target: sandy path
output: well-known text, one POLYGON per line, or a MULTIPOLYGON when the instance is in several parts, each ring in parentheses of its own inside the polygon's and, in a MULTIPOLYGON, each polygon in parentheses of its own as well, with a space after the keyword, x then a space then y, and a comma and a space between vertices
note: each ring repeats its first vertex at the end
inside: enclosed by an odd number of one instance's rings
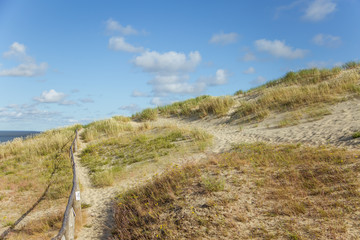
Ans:
MULTIPOLYGON (((114 187, 97 188, 93 187, 90 181, 89 172, 87 168, 82 166, 80 162, 80 155, 83 149, 85 149, 87 144, 85 143, 79 137, 79 149, 75 156, 76 168, 81 186, 81 193, 82 203, 86 203, 91 205, 87 212, 87 217, 86 222, 83 227, 77 235, 77 239, 87 240, 88 239, 106 239, 110 236, 110 232, 112 225, 113 220, 112 217, 112 200, 116 193, 116 188, 114 187)), ((81 135, 82 130, 78 133, 81 135)))
MULTIPOLYGON (((79 138, 79 149, 75 156, 76 167, 81 186, 81 193, 82 203, 86 203, 91 205, 86 211, 87 215, 82 228, 77 235, 77 240, 100 239, 110 239, 112 229, 114 226, 114 214, 113 210, 114 199, 117 195, 137 186, 142 185, 151 180, 152 176, 159 174, 165 170, 164 166, 159 166, 155 168, 148 169, 148 168, 139 170, 139 172, 123 178, 116 182, 116 185, 109 187, 97 188, 92 186, 89 176, 89 170, 81 165, 80 160, 81 151, 86 148, 86 144, 79 138)), ((181 165, 190 162, 194 162, 198 161, 206 156, 204 153, 198 153, 176 158, 172 163, 181 165)), ((137 166, 134 164, 128 168, 137 166)), ((136 127, 140 124, 134 123, 136 127)))
POLYGON ((160 118, 156 124, 171 124, 184 127, 189 126, 204 130, 214 136, 214 146, 211 151, 217 153, 230 149, 232 144, 244 142, 256 142, 261 141, 273 143, 300 143, 310 145, 330 145, 338 147, 360 148, 360 138, 354 139, 352 137, 353 132, 360 131, 360 99, 352 100, 340 103, 331 107, 332 114, 326 116, 322 119, 316 121, 303 123, 293 126, 281 128, 269 127, 274 125, 274 121, 276 121, 276 117, 271 117, 258 125, 254 124, 240 125, 233 122, 229 122, 230 116, 215 119, 211 118, 196 120, 191 120, 172 118, 160 118))

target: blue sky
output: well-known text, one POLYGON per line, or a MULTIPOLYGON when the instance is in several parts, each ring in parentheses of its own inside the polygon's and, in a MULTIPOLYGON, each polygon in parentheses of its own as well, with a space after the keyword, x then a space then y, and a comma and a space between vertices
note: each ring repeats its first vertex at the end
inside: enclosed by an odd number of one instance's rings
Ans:
POLYGON ((218 96, 231 94, 240 89, 245 90, 282 76, 288 71, 312 67, 332 67, 353 60, 359 60, 360 46, 360 0, 308 0, 216 1, 212 0, 184 1, 92 1, 0 0, 0 130, 42 130, 77 123, 84 123, 117 115, 129 115, 144 108, 157 106, 205 94, 218 96))

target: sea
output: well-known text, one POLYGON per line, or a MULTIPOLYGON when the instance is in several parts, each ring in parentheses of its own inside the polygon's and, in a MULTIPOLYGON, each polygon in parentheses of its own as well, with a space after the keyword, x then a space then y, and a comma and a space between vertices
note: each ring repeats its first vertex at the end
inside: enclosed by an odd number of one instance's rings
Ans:
POLYGON ((35 135, 39 134, 41 132, 35 131, 0 131, 0 144, 6 142, 11 141, 15 138, 24 138, 28 136, 35 135))

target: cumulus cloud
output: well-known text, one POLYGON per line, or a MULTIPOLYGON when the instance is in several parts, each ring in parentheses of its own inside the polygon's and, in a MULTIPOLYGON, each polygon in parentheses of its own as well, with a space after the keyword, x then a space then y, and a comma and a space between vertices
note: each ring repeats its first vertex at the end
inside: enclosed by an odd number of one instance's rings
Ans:
POLYGON ((38 97, 34 97, 34 100, 41 103, 64 103, 64 99, 66 98, 66 94, 59 92, 57 92, 53 89, 52 89, 48 91, 43 91, 41 95, 38 97))
POLYGON ((131 35, 138 34, 138 31, 133 28, 133 27, 129 25, 125 26, 125 27, 121 25, 121 24, 116 21, 112 19, 108 19, 106 23, 106 29, 110 32, 117 32, 123 35, 131 35))
POLYGON ((243 56, 242 60, 248 62, 248 61, 252 61, 256 60, 256 57, 253 53, 249 52, 247 53, 243 56))
POLYGON ((146 51, 141 55, 136 57, 133 62, 137 67, 141 67, 144 71, 149 72, 159 73, 163 72, 168 73, 181 72, 185 71, 186 72, 193 71, 200 62, 201 61, 201 57, 200 53, 196 51, 194 52, 190 52, 187 57, 184 53, 174 52, 175 51, 166 52, 162 54, 155 51, 146 51))
POLYGON ((110 49, 118 51, 132 52, 134 53, 138 52, 142 52, 144 51, 143 47, 136 47, 126 42, 124 38, 122 37, 113 37, 109 39, 109 45, 108 45, 110 49))
POLYGON ((13 104, 0 109, 0 121, 9 122, 18 120, 22 120, 31 119, 29 120, 48 118, 52 118, 59 115, 59 113, 57 112, 51 112, 43 110, 39 110, 35 105, 21 104, 13 104))
POLYGON ((197 84, 199 86, 203 85, 203 89, 204 88, 208 86, 213 86, 222 85, 227 83, 228 77, 229 75, 227 71, 223 69, 218 69, 215 74, 215 76, 206 77, 202 77, 198 79, 197 84))
POLYGON ((266 82, 266 78, 262 77, 263 76, 258 76, 257 78, 251 81, 250 82, 251 85, 257 86, 265 83, 266 82))
POLYGON ((118 108, 120 109, 118 110, 122 110, 127 111, 132 114, 137 112, 140 111, 140 107, 136 104, 132 104, 128 105, 124 105, 118 108))
POLYGON ((335 4, 333 0, 316 0, 312 1, 306 10, 303 19, 311 21, 318 21, 322 20, 329 14, 335 11, 336 9, 336 2, 335 4))
POLYGON ((157 106, 159 106, 164 105, 164 104, 161 99, 162 98, 156 97, 155 97, 151 99, 150 104, 157 106))
POLYGON ((14 42, 10 47, 9 51, 3 53, 3 57, 6 58, 13 58, 20 62, 21 63, 17 66, 12 68, 6 69, 2 69, 2 65, 0 63, 0 76, 26 77, 30 77, 42 75, 45 73, 48 67, 48 64, 44 62, 39 64, 36 63, 35 59, 30 56, 29 57, 26 53, 26 46, 17 42, 14 42))
POLYGON ((148 94, 140 91, 134 90, 131 95, 133 97, 148 97, 148 94))
POLYGON ((25 45, 21 44, 17 42, 14 42, 10 47, 9 51, 6 52, 2 55, 6 58, 13 57, 19 57, 26 56, 26 49, 25 45))
POLYGON ((251 67, 250 67, 242 72, 245 74, 251 74, 255 73, 255 68, 251 67))
POLYGON ((313 43, 317 44, 315 45, 330 47, 336 47, 340 45, 341 43, 341 38, 337 36, 321 34, 318 34, 314 36, 312 40, 313 40, 313 43))
POLYGON ((255 45, 259 51, 267 52, 276 57, 291 59, 303 58, 307 53, 308 52, 307 50, 299 49, 294 49, 291 47, 286 45, 284 41, 276 40, 273 41, 265 39, 255 40, 255 45))
POLYGON ((227 83, 229 73, 224 69, 218 69, 213 76, 204 77, 200 77, 195 81, 191 81, 190 73, 196 70, 201 61, 201 56, 199 52, 194 51, 187 54, 179 52, 170 51, 170 52, 161 53, 154 51, 146 51, 133 59, 133 64, 137 67, 141 68, 144 71, 154 76, 148 83, 152 88, 151 94, 141 93, 143 92, 134 91, 131 96, 136 97, 151 96, 153 97, 150 103, 158 106, 168 102, 169 98, 173 98, 177 95, 198 95, 205 91, 208 87, 212 86, 221 85, 227 83))
POLYGON ((223 33, 216 34, 215 33, 209 41, 209 42, 215 44, 225 45, 229 44, 234 43, 238 40, 239 35, 238 34, 234 32, 229 33, 225 33, 221 32, 223 33))

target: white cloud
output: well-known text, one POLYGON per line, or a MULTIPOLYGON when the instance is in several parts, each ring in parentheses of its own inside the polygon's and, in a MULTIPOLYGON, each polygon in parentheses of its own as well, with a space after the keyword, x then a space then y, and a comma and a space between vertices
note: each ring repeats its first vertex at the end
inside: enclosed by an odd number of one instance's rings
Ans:
POLYGON ((136 104, 132 104, 128 105, 124 105, 120 107, 119 106, 119 110, 122 110, 130 112, 132 114, 137 112, 140 111, 140 107, 136 104))
POLYGON ((218 69, 216 72, 215 78, 213 82, 211 82, 211 84, 216 85, 222 85, 226 83, 227 83, 228 75, 226 71, 227 70, 222 69, 218 69))
POLYGON ((279 18, 281 12, 286 11, 292 10, 292 9, 296 7, 300 4, 304 2, 304 0, 298 0, 293 2, 288 5, 284 5, 276 8, 276 12, 274 17, 275 19, 279 18))
POLYGON ((308 52, 307 50, 299 49, 294 49, 291 47, 286 45, 284 41, 276 40, 273 41, 265 39, 255 40, 255 45, 259 51, 262 51, 267 52, 276 57, 280 57, 284 58, 291 59, 303 58, 306 54, 308 52))
POLYGON ((94 103, 94 100, 91 98, 84 98, 79 100, 81 101, 79 102, 86 103, 94 103))
POLYGON ((249 52, 247 53, 243 56, 242 60, 248 62, 248 61, 252 61, 256 60, 256 57, 253 53, 249 52))
POLYGON ((35 63, 23 63, 11 69, 6 69, 0 70, 0 76, 6 76, 25 77, 30 77, 42 75, 45 73, 48 66, 48 64, 46 63, 42 63, 38 65, 35 63))
POLYGON ((18 43, 19 42, 15 42, 10 46, 10 50, 4 53, 3 56, 6 57, 16 57, 26 55, 26 49, 25 45, 18 43))
POLYGON ((203 87, 209 86, 207 85, 213 86, 226 84, 228 79, 229 74, 228 73, 226 70, 222 69, 218 69, 215 74, 215 76, 207 77, 203 77, 198 80, 197 83, 201 85, 202 84, 205 86, 203 87))
POLYGON ((312 61, 307 63, 307 66, 310 68, 322 68, 335 67, 339 67, 343 65, 341 62, 335 62, 331 60, 327 60, 329 61, 312 61))
POLYGON ((251 81, 250 80, 250 84, 257 86, 265 83, 266 82, 266 78, 262 77, 263 76, 258 76, 257 78, 251 81))
POLYGON ((159 106, 164 105, 161 99, 162 98, 156 97, 155 97, 151 99, 150 104, 157 106, 159 106))
POLYGON ((229 44, 234 43, 238 40, 239 35, 237 33, 233 32, 229 33, 224 33, 214 34, 210 40, 208 41, 211 43, 225 45, 229 44))
POLYGON ((255 68, 251 67, 250 67, 242 72, 245 74, 251 74, 255 73, 255 68))
POLYGON ((337 36, 321 34, 318 34, 313 37, 313 41, 316 45, 330 47, 336 47, 340 45, 341 43, 341 38, 337 36))
POLYGON ((15 42, 10 46, 10 50, 4 53, 2 57, 9 58, 14 58, 21 63, 17 66, 12 68, 6 69, 2 69, 2 64, 0 64, 0 76, 4 76, 25 77, 30 77, 42 75, 45 73, 48 67, 48 64, 44 62, 39 64, 36 63, 35 59, 34 59, 26 54, 26 46, 17 42, 15 42))
POLYGON ((307 9, 306 8, 305 14, 303 17, 303 19, 311 21, 319 21, 323 19, 329 14, 335 11, 336 9, 336 3, 335 3, 331 0, 313 0, 315 1, 311 2, 307 9))
POLYGON ((126 42, 124 38, 122 37, 113 37, 109 39, 109 45, 108 45, 110 49, 118 51, 135 52, 142 52, 144 51, 143 47, 135 47, 132 45, 126 42))
POLYGON ((172 72, 186 71, 186 72, 194 70, 201 60, 201 56, 199 52, 195 51, 196 52, 190 52, 187 57, 184 53, 174 52, 175 51, 166 52, 162 54, 155 51, 146 51, 141 55, 136 57, 132 62, 137 66, 143 68, 144 71, 149 72, 155 72, 159 73, 162 72, 170 73, 168 72, 174 73, 172 72))
POLYGON ((112 19, 108 19, 106 23, 106 29, 109 31, 114 32, 112 31, 118 32, 124 35, 131 35, 138 34, 138 31, 133 28, 129 25, 128 25, 125 27, 120 24, 116 21, 112 19))
POLYGON ((134 90, 131 95, 133 97, 148 97, 148 94, 140 91, 134 90))
POLYGON ((32 120, 37 119, 52 118, 59 115, 59 113, 55 112, 51 112, 37 109, 35 105, 31 105, 23 104, 19 105, 17 104, 13 104, 4 108, 0 108, 0 121, 6 122, 10 122, 20 120, 24 120, 28 119, 32 120))
POLYGON ((57 92, 53 89, 52 89, 48 91, 43 91, 40 97, 35 97, 34 100, 41 103, 62 103, 66 96, 66 94, 59 92, 57 92))
MULTIPOLYGON (((152 86, 153 97, 163 97, 161 98, 177 95, 196 95, 202 93, 207 87, 224 84, 227 82, 228 75, 225 69, 218 69, 214 76, 206 77, 200 77, 197 81, 191 82, 189 74, 194 71, 201 61, 201 57, 200 53, 196 51, 187 54, 172 51, 163 53, 159 53, 155 51, 147 51, 136 57, 133 61, 134 65, 141 68, 143 71, 155 75, 148 83, 152 86)), ((132 96, 149 96, 140 92, 134 91, 132 96)))

